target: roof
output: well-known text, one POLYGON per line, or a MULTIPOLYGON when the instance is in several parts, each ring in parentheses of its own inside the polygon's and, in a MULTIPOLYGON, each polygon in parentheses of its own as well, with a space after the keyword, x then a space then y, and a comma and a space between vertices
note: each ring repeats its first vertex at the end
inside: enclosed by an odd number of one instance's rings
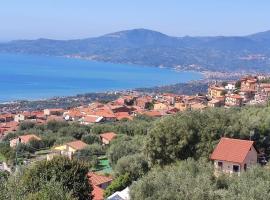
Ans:
POLYGON ((210 86, 210 89, 213 90, 224 91, 226 89, 224 87, 213 85, 215 86, 210 86))
POLYGON ((228 98, 241 99, 242 99, 244 98, 237 94, 233 94, 229 96, 226 97, 228 98))
POLYGON ((41 138, 33 134, 30 134, 26 135, 19 136, 19 137, 23 142, 28 143, 29 141, 34 139, 35 140, 41 140, 41 138))
POLYGON ((73 148, 73 149, 80 150, 86 148, 88 145, 80 140, 75 140, 77 141, 73 141, 66 144, 67 145, 73 148))
POLYGON ((162 116, 161 112, 152 110, 151 111, 147 111, 142 114, 152 117, 161 117, 162 116))
POLYGON ((246 157, 250 149, 253 145, 254 141, 236 139, 226 138, 223 137, 218 144, 215 149, 211 156, 211 159, 214 160, 220 160, 238 163, 242 163, 246 157))
POLYGON ((83 117, 83 121, 89 123, 96 123, 100 122, 103 118, 104 117, 92 115, 88 115, 88 116, 83 117))
POLYGON ((109 141, 113 140, 116 136, 117 138, 117 134, 113 132, 108 132, 106 133, 100 134, 101 137, 109 141))
POLYGON ((129 191, 130 193, 129 187, 126 187, 125 189, 119 192, 119 191, 116 192, 107 198, 107 200, 129 200, 130 198, 129 191))
POLYGON ((88 175, 89 179, 92 184, 92 185, 97 186, 99 186, 103 184, 111 182, 113 180, 111 176, 107 176, 98 174, 93 172, 89 172, 88 175))
POLYGON ((104 190, 103 189, 99 187, 94 185, 93 187, 92 194, 93 196, 93 200, 103 200, 104 199, 103 194, 104 194, 104 190))
POLYGON ((129 114, 128 112, 117 112, 119 113, 115 113, 115 115, 118 121, 119 120, 124 119, 128 119, 132 120, 132 118, 129 114))

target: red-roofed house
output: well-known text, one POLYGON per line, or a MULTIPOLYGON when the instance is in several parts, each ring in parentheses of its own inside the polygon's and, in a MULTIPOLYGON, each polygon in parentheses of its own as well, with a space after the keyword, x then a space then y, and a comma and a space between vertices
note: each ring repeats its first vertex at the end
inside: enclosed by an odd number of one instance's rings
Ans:
POLYGON ((214 161, 214 165, 216 173, 217 172, 222 172, 231 174, 232 173, 239 173, 246 170, 249 167, 256 164, 257 162, 257 151, 253 145, 254 143, 253 141, 236 139, 226 138, 221 138, 220 142, 218 144, 215 149, 210 158, 214 161))
POLYGON ((110 144, 111 141, 117 137, 117 136, 118 135, 113 132, 108 132, 106 133, 100 134, 100 137, 103 144, 106 145, 110 144))
POLYGON ((106 176, 98 174, 93 172, 89 172, 88 175, 88 176, 90 183, 93 187, 92 196, 93 194, 93 200, 102 200, 104 199, 103 194, 104 194, 104 190, 111 184, 112 180, 113 180, 111 176, 106 176))
POLYGON ((27 144, 28 143, 32 140, 41 140, 41 138, 33 134, 29 134, 27 135, 23 135, 11 140, 10 143, 10 147, 14 147, 19 143, 27 144))
POLYGON ((225 99, 225 105, 228 106, 238 106, 238 107, 243 105, 243 97, 239 96, 241 95, 235 94, 231 94, 233 95, 227 95, 225 99))
POLYGON ((53 148, 54 152, 51 155, 47 156, 47 160, 51 160, 55 155, 63 155, 69 157, 71 159, 76 152, 86 148, 89 145, 79 140, 74 140, 76 141, 69 142, 60 146, 57 146, 53 148))
POLYGON ((104 200, 103 194, 104 196, 104 190, 97 186, 93 185, 92 196, 93 196, 93 200, 104 200))

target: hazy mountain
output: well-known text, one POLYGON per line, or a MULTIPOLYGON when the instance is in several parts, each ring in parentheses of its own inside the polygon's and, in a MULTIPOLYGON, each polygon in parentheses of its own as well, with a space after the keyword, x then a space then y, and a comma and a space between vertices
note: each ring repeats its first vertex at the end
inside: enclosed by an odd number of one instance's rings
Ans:
POLYGON ((156 66, 178 67, 179 69, 192 70, 243 71, 270 71, 270 31, 239 37, 225 37, 221 36, 217 37, 172 37, 159 32, 143 29, 133 29, 104 35, 100 37, 66 41, 45 39, 31 40, 21 40, 4 43, 0 43, 0 52, 9 53, 18 53, 73 57, 112 62, 127 63, 156 66))

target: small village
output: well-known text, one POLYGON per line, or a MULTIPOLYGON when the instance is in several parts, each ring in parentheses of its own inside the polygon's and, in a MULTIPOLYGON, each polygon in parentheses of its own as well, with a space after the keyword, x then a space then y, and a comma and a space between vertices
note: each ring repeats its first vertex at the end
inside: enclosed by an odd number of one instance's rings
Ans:
MULTIPOLYGON (((1 113, 0 118, 0 139, 9 138, 9 146, 14 149, 20 144, 26 145, 34 141, 37 142, 44 140, 41 136, 34 133, 28 133, 14 137, 8 137, 14 133, 19 130, 22 123, 33 123, 39 125, 43 125, 53 121, 67 123, 76 123, 84 126, 88 126, 96 124, 103 124, 120 121, 131 121, 138 116, 146 116, 152 118, 158 118, 189 110, 198 110, 202 112, 206 109, 217 107, 224 107, 229 109, 231 107, 239 107, 251 105, 263 105, 267 104, 270 93, 270 83, 268 83, 268 77, 260 76, 247 76, 238 81, 228 82, 216 82, 209 84, 208 94, 199 94, 192 96, 180 95, 167 93, 151 95, 149 94, 141 94, 135 91, 123 93, 117 100, 106 103, 97 102, 93 102, 88 105, 71 108, 67 110, 60 108, 48 109, 33 111, 26 111, 18 113, 1 113)), ((216 147, 210 158, 214 162, 215 174, 222 172, 231 174, 235 173, 239 174, 258 162, 259 153, 253 145, 253 141, 227 138, 223 137, 216 147)), ((19 166, 26 166, 31 164, 40 160, 51 160, 56 156, 65 156, 72 160, 75 153, 88 147, 89 145, 80 139, 68 141, 58 145, 54 145, 49 148, 40 149, 34 153, 32 157, 24 159, 19 162, 16 154, 15 166, 11 166, 2 159, 0 169, 8 171, 11 173, 19 169, 19 166)), ((98 167, 89 172, 89 181, 93 184, 93 189, 92 193, 95 200, 103 200, 104 190, 113 182, 112 169, 108 160, 104 154, 98 157, 98 167)), ((111 143, 119 134, 112 131, 100 133, 98 142, 106 149, 111 143)), ((115 193, 106 199, 115 199, 117 195, 121 199, 129 199, 129 187, 115 193)))

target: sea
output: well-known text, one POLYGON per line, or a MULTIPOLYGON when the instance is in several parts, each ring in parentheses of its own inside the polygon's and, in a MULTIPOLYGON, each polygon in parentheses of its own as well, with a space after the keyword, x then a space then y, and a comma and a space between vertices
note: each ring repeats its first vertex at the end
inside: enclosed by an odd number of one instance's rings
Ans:
POLYGON ((179 83, 183 83, 203 78, 202 74, 194 72, 177 72, 172 69, 166 68, 153 67, 134 65, 108 63, 69 58, 45 56, 14 54, 0 54, 0 103, 18 100, 32 100, 45 99, 54 97, 71 96, 78 94, 97 92, 119 91, 124 90, 145 87, 161 86, 179 83))

